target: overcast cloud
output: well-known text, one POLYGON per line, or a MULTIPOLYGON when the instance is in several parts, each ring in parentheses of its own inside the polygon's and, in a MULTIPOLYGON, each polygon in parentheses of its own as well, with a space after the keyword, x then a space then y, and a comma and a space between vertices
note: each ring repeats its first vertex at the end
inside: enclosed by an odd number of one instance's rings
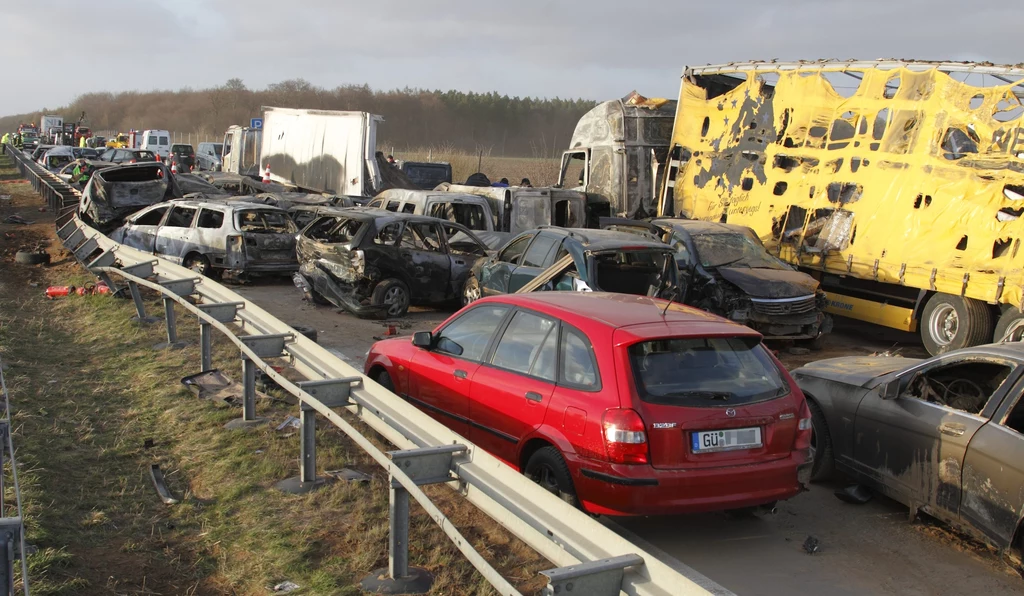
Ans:
POLYGON ((95 0, 89 3, 67 0, 0 0, 0 17, 6 48, 15 50, 0 86, 0 115, 57 107, 86 92, 212 87, 238 76, 251 88, 300 77, 322 87, 366 83, 377 89, 416 87, 552 97, 614 98, 635 89, 649 96, 675 96, 683 66, 756 59, 877 58, 884 57, 1021 62, 1018 30, 1024 3, 950 0, 743 0, 703 2, 688 1, 606 0, 424 1, 282 0, 95 0))

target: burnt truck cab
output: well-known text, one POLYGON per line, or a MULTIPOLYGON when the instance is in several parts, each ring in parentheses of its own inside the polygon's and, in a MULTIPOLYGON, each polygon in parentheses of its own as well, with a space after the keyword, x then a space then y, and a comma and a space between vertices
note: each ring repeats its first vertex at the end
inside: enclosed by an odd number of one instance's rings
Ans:
POLYGON ((475 235, 491 249, 497 249, 507 241, 510 235, 500 231, 496 227, 497 219, 493 212, 488 198, 473 194, 436 191, 397 189, 383 190, 366 206, 395 212, 429 216, 458 223, 473 231, 475 235))
POLYGON ((769 253, 753 231, 744 226, 674 218, 658 218, 649 222, 611 219, 602 220, 603 227, 627 231, 643 230, 673 247, 679 272, 680 293, 676 300, 751 327, 764 335, 766 339, 819 340, 832 330, 832 318, 823 311, 827 298, 816 279, 795 269, 769 253))
POLYGON ((466 227, 451 221, 366 207, 325 209, 298 235, 297 248, 299 271, 293 280, 311 302, 331 303, 361 317, 402 317, 412 304, 437 305, 459 298, 476 262, 488 256, 487 247, 466 227))
POLYGON ((676 110, 677 101, 644 97, 634 92, 621 99, 602 102, 581 117, 570 140, 569 150, 564 151, 557 187, 577 190, 599 199, 609 206, 608 216, 634 218, 650 217, 657 213, 655 197, 659 182, 664 175, 676 110))

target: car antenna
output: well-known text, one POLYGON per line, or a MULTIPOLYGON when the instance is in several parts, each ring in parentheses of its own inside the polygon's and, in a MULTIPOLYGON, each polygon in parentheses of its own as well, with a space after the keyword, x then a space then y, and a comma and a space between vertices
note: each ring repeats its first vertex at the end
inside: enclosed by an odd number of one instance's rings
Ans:
POLYGON ((661 315, 664 318, 668 310, 677 294, 677 289, 674 287, 669 288, 667 293, 668 295, 666 299, 667 302, 664 309, 662 310, 661 315))

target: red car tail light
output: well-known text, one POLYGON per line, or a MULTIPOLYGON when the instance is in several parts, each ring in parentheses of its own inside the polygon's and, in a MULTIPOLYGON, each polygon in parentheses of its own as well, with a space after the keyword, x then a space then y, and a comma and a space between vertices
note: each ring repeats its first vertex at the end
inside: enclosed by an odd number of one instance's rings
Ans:
POLYGON ((609 409, 604 414, 602 420, 603 435, 607 456, 612 463, 631 464, 648 464, 648 448, 644 422, 636 411, 629 409, 609 409))
POLYGON ((805 399, 800 402, 798 430, 794 447, 796 449, 808 449, 811 443, 812 427, 812 420, 809 408, 805 399))

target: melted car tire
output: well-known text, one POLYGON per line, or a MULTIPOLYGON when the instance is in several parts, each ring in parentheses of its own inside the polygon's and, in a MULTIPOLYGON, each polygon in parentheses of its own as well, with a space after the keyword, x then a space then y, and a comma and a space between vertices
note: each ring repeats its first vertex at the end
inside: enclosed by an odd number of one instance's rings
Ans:
POLYGON ((555 447, 548 446, 540 449, 531 455, 524 469, 524 475, 534 482, 573 506, 580 507, 575 491, 569 469, 564 459, 555 447), (542 476, 549 475, 546 479, 542 476))
POLYGON ((816 442, 814 458, 811 471, 811 481, 817 482, 828 480, 834 473, 834 456, 831 438, 823 412, 813 400, 807 399, 807 404, 812 416, 812 431, 816 442))
POLYGON ((959 349, 991 342, 993 327, 991 312, 987 304, 978 300, 941 293, 937 293, 930 298, 924 307, 921 318, 921 337, 926 350, 933 356, 959 349), (955 312, 958 323, 957 331, 948 344, 942 344, 933 334, 933 326, 932 318, 937 310, 950 308, 955 312))
POLYGON ((371 299, 373 306, 384 306, 388 293, 397 289, 404 293, 404 304, 402 304, 400 310, 396 312, 392 312, 389 306, 385 313, 386 317, 391 318, 398 318, 404 316, 407 312, 410 305, 411 297, 408 289, 402 281, 392 278, 383 281, 374 288, 371 299))

